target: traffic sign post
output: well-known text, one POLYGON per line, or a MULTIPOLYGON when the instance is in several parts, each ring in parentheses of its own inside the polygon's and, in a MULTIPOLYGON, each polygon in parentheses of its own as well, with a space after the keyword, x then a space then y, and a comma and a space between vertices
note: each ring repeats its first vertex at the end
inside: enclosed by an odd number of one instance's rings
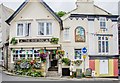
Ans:
POLYGON ((84 64, 84 75, 85 73, 85 60, 87 56, 86 57, 87 49, 84 47, 82 50, 83 54, 84 64))
POLYGON ((87 49, 84 47, 82 50, 83 54, 86 54, 87 53, 87 49))

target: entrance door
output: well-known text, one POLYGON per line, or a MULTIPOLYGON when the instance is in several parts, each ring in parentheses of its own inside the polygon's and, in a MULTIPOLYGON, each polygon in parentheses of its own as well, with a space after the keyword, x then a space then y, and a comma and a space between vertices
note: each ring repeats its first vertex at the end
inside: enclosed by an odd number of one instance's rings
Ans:
POLYGON ((108 74, 108 60, 104 59, 106 60, 100 60, 100 74, 108 74))

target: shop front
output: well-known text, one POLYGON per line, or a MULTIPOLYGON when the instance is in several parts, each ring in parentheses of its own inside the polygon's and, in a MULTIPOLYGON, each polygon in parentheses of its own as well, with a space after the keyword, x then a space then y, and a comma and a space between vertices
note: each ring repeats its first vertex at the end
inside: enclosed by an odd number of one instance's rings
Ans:
POLYGON ((46 47, 48 46, 42 47, 35 47, 29 48, 31 47, 25 47, 17 48, 19 47, 18 45, 15 49, 15 45, 12 49, 11 47, 11 60, 10 69, 12 70, 14 67, 14 63, 19 60, 28 60, 33 61, 31 60, 36 61, 40 63, 44 63, 45 64, 43 69, 45 74, 44 74, 46 77, 46 73, 49 71, 58 71, 58 59, 59 59, 57 55, 57 51, 61 49, 60 45, 53 45, 52 47, 52 44, 50 48, 50 46, 46 47))
POLYGON ((94 73, 95 71, 95 77, 118 77, 118 56, 106 56, 100 55, 102 56, 88 56, 90 57, 89 60, 89 68, 91 68, 94 73))

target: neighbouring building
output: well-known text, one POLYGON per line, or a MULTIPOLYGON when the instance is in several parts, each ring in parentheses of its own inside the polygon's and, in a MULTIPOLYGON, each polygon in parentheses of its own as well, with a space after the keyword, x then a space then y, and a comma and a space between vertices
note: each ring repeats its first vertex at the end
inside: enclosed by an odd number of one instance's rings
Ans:
POLYGON ((7 54, 8 56, 8 50, 7 52, 8 47, 9 37, 9 25, 5 22, 8 18, 14 11, 11 9, 7 7, 2 4, 0 4, 0 65, 5 67, 6 69, 7 67, 8 62, 7 64, 8 57, 7 54))
POLYGON ((10 44, 9 47, 11 52, 10 54, 9 65, 10 69, 13 69, 13 65, 15 60, 22 59, 31 59, 36 60, 39 56, 40 51, 42 50, 45 52, 47 51, 48 53, 46 67, 46 73, 51 73, 54 75, 52 76, 62 75, 62 71, 65 71, 66 75, 70 72, 70 66, 63 66, 60 61, 56 58, 56 54, 53 52, 55 52, 60 49, 65 51, 65 53, 64 57, 68 57, 71 61, 75 61, 79 60, 83 63, 79 66, 73 65, 74 69, 72 70, 81 69, 84 73, 87 68, 91 68, 96 73, 95 77, 114 77, 118 76, 118 36, 117 21, 118 15, 114 15, 95 5, 93 0, 77 0, 76 5, 77 8, 73 10, 64 16, 63 15, 62 20, 58 17, 50 7, 42 0, 26 0, 14 13, 6 22, 10 25, 10 33, 9 40, 10 44), (52 38, 56 38, 55 39, 59 38, 59 42, 55 44, 53 44, 50 42, 52 38), (57 71, 57 75, 55 72, 51 72, 50 71, 54 70, 57 71), (86 51, 86 53, 84 52, 82 51, 86 51))
POLYGON ((63 29, 61 37, 62 43, 62 49, 65 50, 66 54, 65 52, 66 57, 68 57, 72 60, 79 60, 79 59, 83 61, 82 65, 78 68, 81 68, 84 72, 84 68, 91 68, 94 72, 95 70, 95 76, 98 77, 117 77, 118 75, 118 56, 119 52, 118 47, 118 35, 117 21, 118 15, 114 15, 95 5, 93 0, 77 0, 76 5, 76 9, 73 10, 64 16, 62 18, 63 22, 63 26, 64 30, 63 29), (87 48, 88 52, 85 54, 81 51, 84 47, 87 48), (85 61, 83 60, 84 56, 85 55, 86 55, 86 57, 85 61))

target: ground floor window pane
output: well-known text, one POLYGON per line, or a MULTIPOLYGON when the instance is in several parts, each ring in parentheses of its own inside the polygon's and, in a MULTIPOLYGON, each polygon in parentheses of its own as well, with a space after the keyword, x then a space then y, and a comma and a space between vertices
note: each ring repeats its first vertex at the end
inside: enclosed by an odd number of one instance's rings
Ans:
POLYGON ((25 59, 25 54, 20 54, 20 59, 25 59))
POLYGON ((81 55, 82 55, 81 49, 75 49, 75 59, 81 59, 81 55))

